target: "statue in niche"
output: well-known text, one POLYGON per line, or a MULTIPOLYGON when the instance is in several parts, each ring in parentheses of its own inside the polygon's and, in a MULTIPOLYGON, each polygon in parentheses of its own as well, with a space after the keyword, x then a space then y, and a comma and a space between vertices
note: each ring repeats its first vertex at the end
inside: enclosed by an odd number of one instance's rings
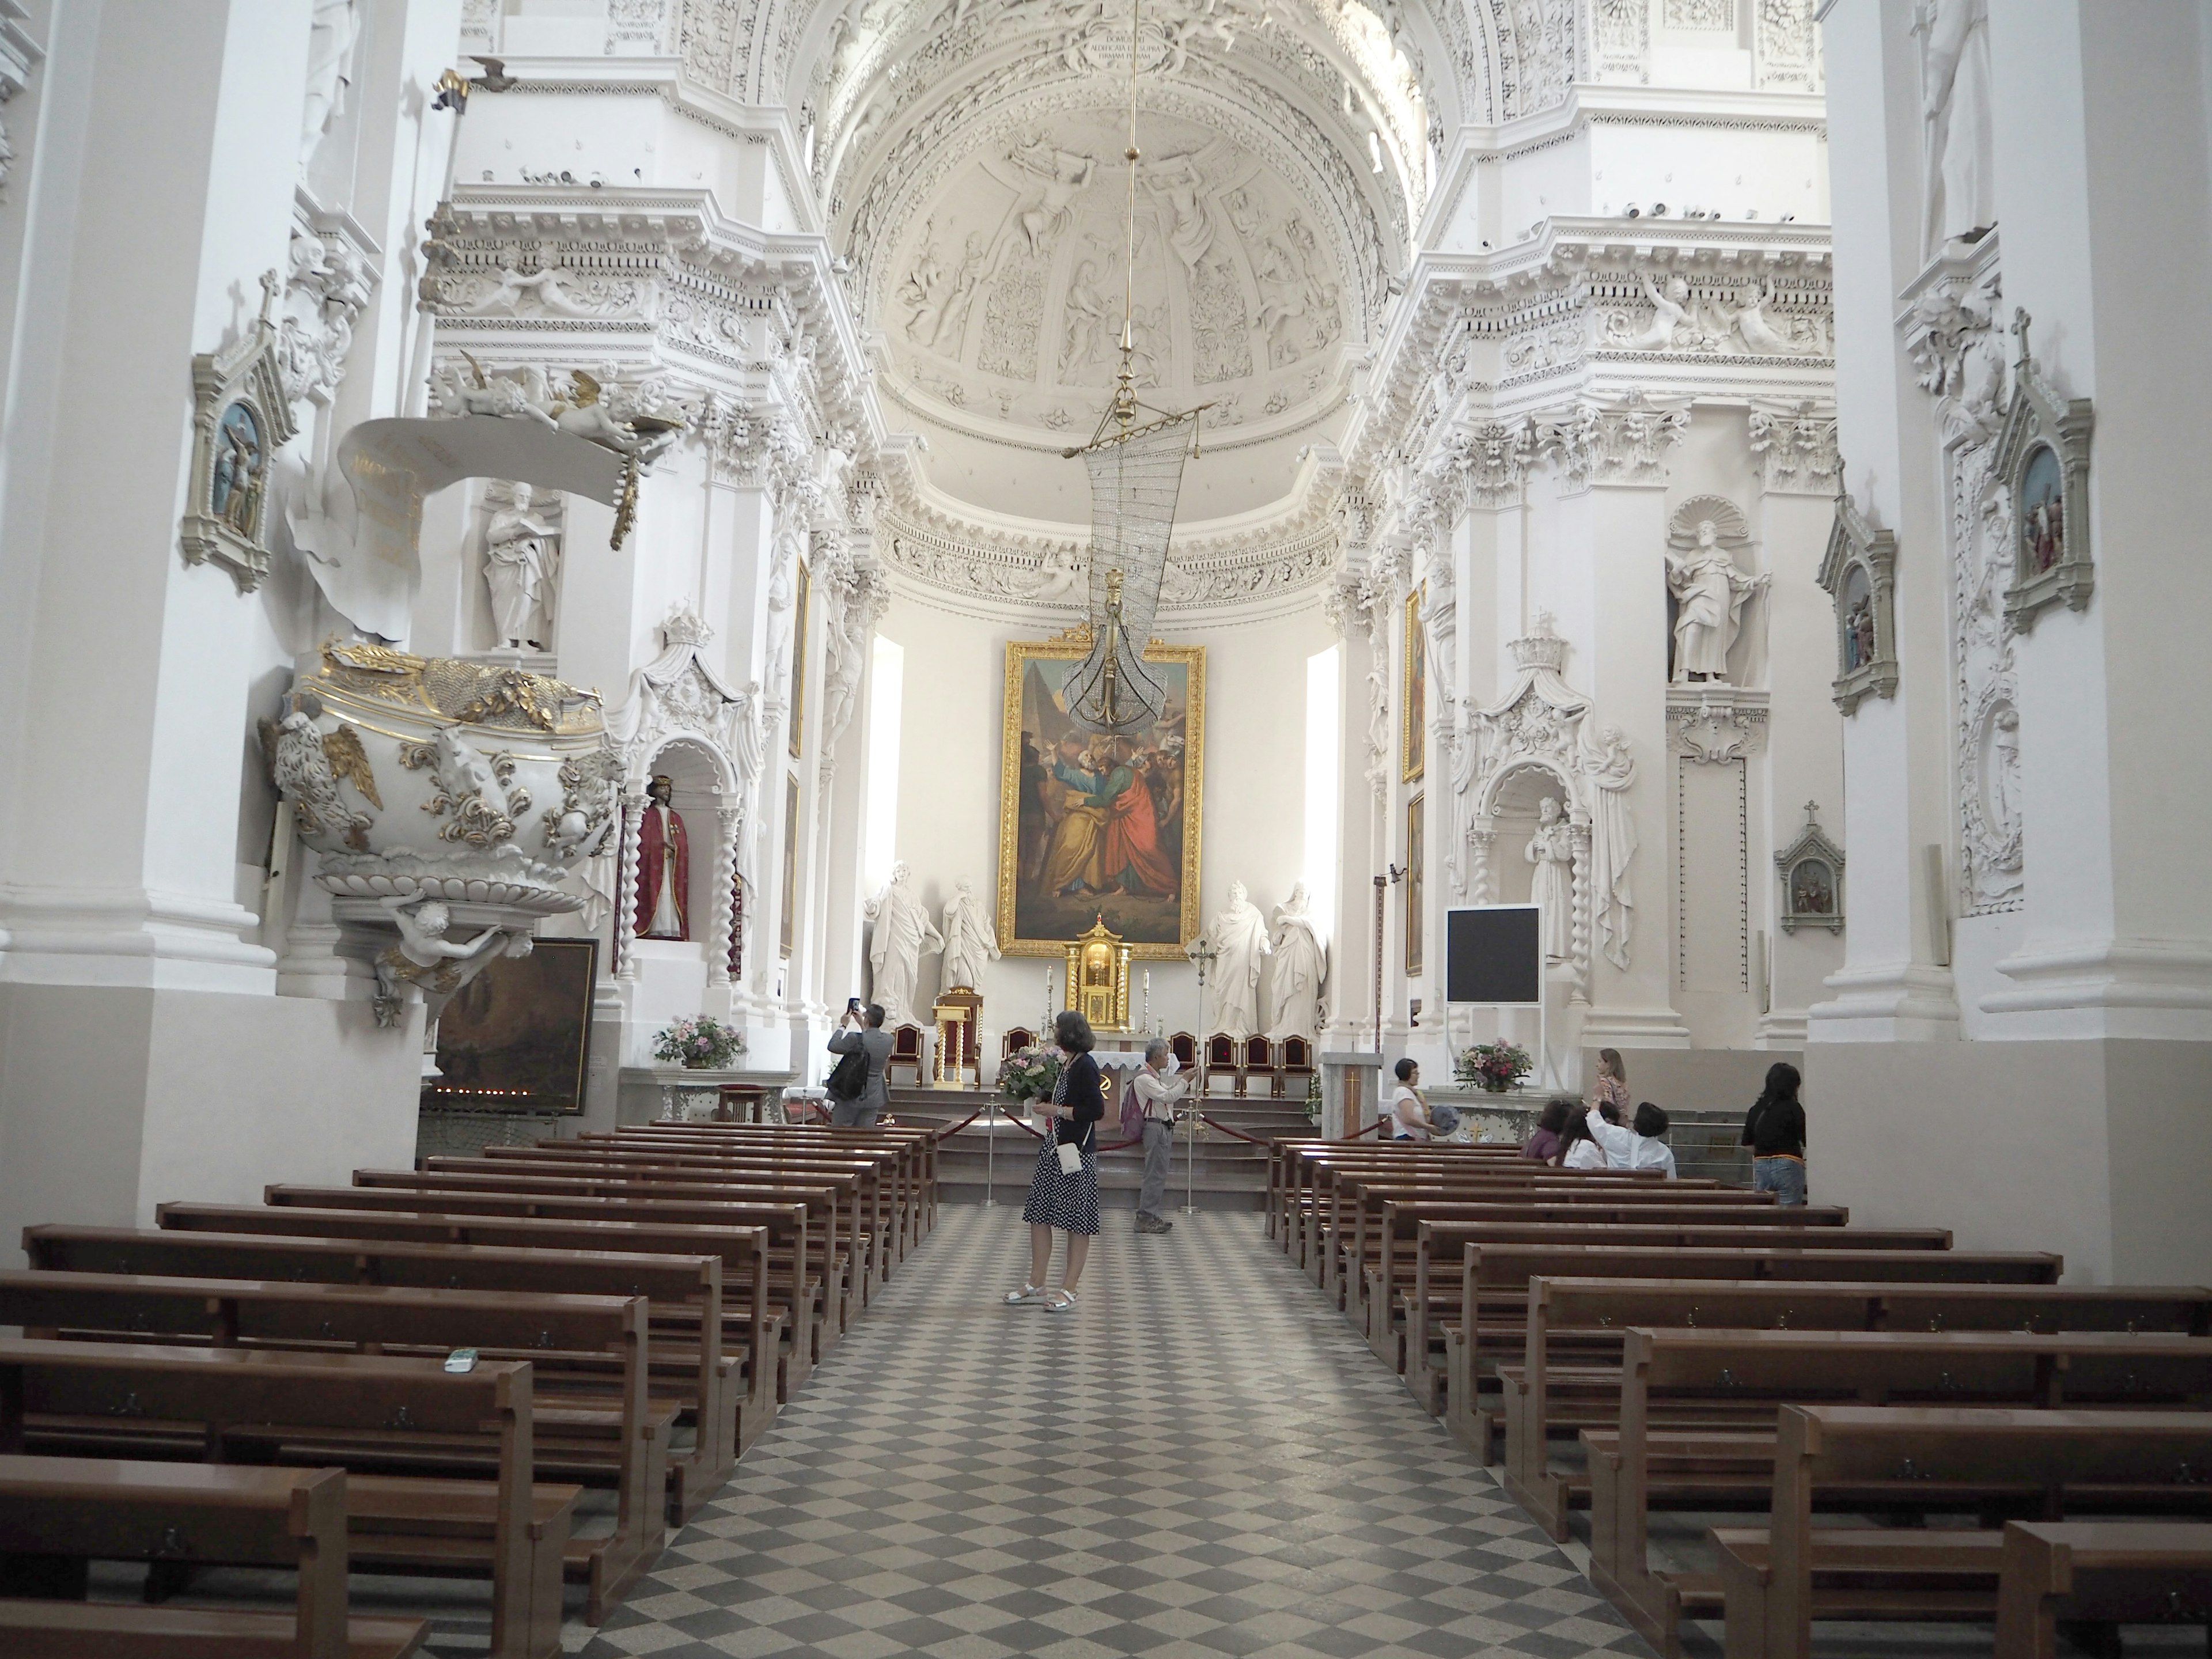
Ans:
POLYGON ((943 960, 941 978, 945 988, 979 988, 988 962, 1000 958, 1001 953, 990 916, 975 893, 970 878, 959 879, 955 896, 945 906, 943 917, 943 960))
POLYGON ((1768 577, 1743 573, 1729 550, 1720 545, 1717 524, 1707 518, 1697 525, 1693 545, 1683 553, 1667 553, 1667 583, 1679 603, 1675 628, 1674 684, 1727 681, 1728 656, 1740 629, 1742 608, 1752 594, 1764 590, 1768 577))
POLYGON ((1273 959, 1267 1035, 1276 1042, 1294 1036, 1312 1039, 1318 1036, 1323 1015, 1322 1004, 1328 969, 1327 949, 1310 909, 1307 887, 1302 880, 1295 884, 1287 900, 1273 910, 1273 959))
POLYGON ((1923 0, 1914 28, 1921 34, 1925 165, 1926 252, 1932 257, 1948 240, 1990 226, 1995 219, 1990 118, 1991 87, 1987 0, 1923 0))
POLYGON ((1206 934, 1218 953, 1212 980, 1215 1010, 1207 1027, 1211 1032, 1224 1032, 1240 1039, 1260 1029, 1259 988, 1263 961, 1273 952, 1265 916, 1249 901, 1245 885, 1240 881, 1231 883, 1227 907, 1215 917, 1206 934))
POLYGON ((1547 963, 1567 961, 1571 952, 1571 870, 1573 854, 1571 835, 1557 799, 1547 795, 1539 803, 1537 828, 1525 850, 1526 859, 1534 866, 1530 897, 1540 910, 1540 932, 1547 963))
POLYGON ((688 834, 682 817, 672 806, 673 781, 665 774, 653 778, 640 823, 637 887, 635 897, 635 931, 639 938, 688 940, 689 865, 688 834))
POLYGON ((945 950, 946 941, 931 921, 926 905, 915 890, 909 866, 902 861, 895 863, 884 890, 864 906, 864 915, 874 924, 869 946, 872 1000, 884 1009, 887 1027, 917 1024, 914 1004, 921 955, 945 950))
POLYGON ((301 167, 307 167, 339 108, 348 81, 345 70, 359 27, 354 0, 315 0, 312 9, 300 155, 301 167))
POLYGON ((527 483, 513 483, 511 501, 494 513, 487 525, 485 574, 497 638, 509 649, 545 650, 553 631, 556 525, 532 514, 532 491, 527 483))

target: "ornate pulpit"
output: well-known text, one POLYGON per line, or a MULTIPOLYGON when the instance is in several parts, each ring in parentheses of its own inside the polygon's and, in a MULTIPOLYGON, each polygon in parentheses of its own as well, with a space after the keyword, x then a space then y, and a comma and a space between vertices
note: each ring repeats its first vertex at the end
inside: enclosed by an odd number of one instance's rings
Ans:
POLYGON ((1082 1012, 1095 1031, 1128 1031, 1131 948, 1105 926, 1102 915, 1091 929, 1066 945, 1066 1008, 1082 1012))

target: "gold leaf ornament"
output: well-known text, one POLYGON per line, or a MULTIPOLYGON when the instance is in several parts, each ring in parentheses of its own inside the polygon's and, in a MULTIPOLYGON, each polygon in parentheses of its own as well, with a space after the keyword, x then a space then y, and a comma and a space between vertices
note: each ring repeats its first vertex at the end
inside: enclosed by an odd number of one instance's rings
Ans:
POLYGON ((373 770, 358 732, 353 726, 342 723, 323 737, 323 749, 335 778, 350 781, 372 805, 381 811, 382 804, 373 770))

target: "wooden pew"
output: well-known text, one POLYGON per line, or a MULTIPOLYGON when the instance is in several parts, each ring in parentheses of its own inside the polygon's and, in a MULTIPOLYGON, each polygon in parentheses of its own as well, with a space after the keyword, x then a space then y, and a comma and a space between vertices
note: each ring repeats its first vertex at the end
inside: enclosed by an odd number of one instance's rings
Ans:
POLYGON ((914 1226, 906 1243, 908 1249, 934 1226, 937 1215, 937 1155, 950 1126, 942 1128, 878 1124, 866 1129, 840 1129, 820 1125, 729 1125, 708 1123, 645 1123, 608 1132, 592 1132, 575 1138, 581 1141, 649 1144, 680 1144, 702 1147, 768 1144, 794 1146, 824 1144, 895 1156, 906 1170, 906 1184, 914 1205, 914 1226))
POLYGON ((1844 1272, 1854 1280, 1897 1284, 2056 1285, 2063 1270, 2063 1257, 2048 1254, 1944 1251, 1854 1252, 1842 1265, 1820 1253, 1770 1254, 1724 1249, 1677 1250, 1660 1255, 1627 1255, 1601 1245, 1500 1246, 1474 1244, 1462 1250, 1461 1314, 1441 1325, 1446 1356, 1445 1421, 1454 1436, 1489 1464, 1504 1424, 1498 1371, 1524 1353, 1528 1288, 1537 1276, 1787 1283, 1833 1279, 1844 1272))
MULTIPOLYGON (((1588 1482, 1553 1474, 1548 1462, 1552 1438, 1618 1422, 1622 1346, 1628 1327, 1922 1332, 1953 1330, 2130 1333, 2202 1336, 2212 1334, 2212 1291, 2201 1288, 2032 1286, 2012 1285, 1905 1285, 1876 1282, 1799 1282, 1538 1277, 1528 1282, 1522 1363, 1500 1368, 1505 1437, 1505 1488, 1554 1540, 1567 1539, 1569 1507, 1588 1497, 1588 1482)), ((1655 1407, 1654 1426, 1692 1427, 1711 1413, 1693 1402, 1680 1419, 1668 1422, 1655 1407)))
POLYGON ((787 1402, 815 1364, 824 1291, 813 1264, 804 1206, 672 1206, 640 1214, 635 1206, 611 1208, 606 1200, 492 1194, 410 1194, 384 1189, 271 1187, 265 1208, 198 1204, 157 1206, 157 1225, 214 1231, 313 1234, 525 1245, 544 1239, 562 1247, 724 1255, 726 1294, 740 1260, 750 1259, 765 1231, 769 1308, 784 1313, 784 1348, 777 1368, 776 1398, 787 1402))
POLYGON ((493 1479, 472 1480, 382 1474, 350 1476, 345 1487, 349 1561, 353 1570, 462 1572, 489 1576, 492 1584, 491 1653, 495 1659, 551 1659, 559 1653, 563 1555, 580 1490, 572 1485, 532 1486, 531 1366, 492 1361, 464 1376, 446 1373, 438 1361, 0 1338, 0 1455, 40 1449, 79 1455, 113 1441, 140 1444, 167 1433, 182 1458, 213 1462, 331 1462, 320 1454, 334 1444, 371 1437, 458 1436, 476 1441, 491 1425, 495 1433, 493 1479))
POLYGON ((1436 1414, 1442 1374, 1430 1364, 1433 1327, 1456 1312, 1461 1275, 1438 1268, 1437 1251, 1455 1267, 1466 1243, 1457 1227, 1498 1222, 1728 1228, 1755 1226, 1769 1236, 1784 1237, 1790 1229, 1844 1228, 1850 1212, 1839 1206, 1761 1206, 1705 1203, 1701 1194, 1686 1194, 1672 1202, 1638 1193, 1612 1200, 1595 1194, 1562 1203, 1542 1199, 1528 1204, 1384 1199, 1372 1239, 1356 1236, 1364 1327, 1371 1347, 1401 1375, 1424 1408, 1436 1414))
POLYGON ((1678 1655, 1680 1621, 1718 1610, 1720 1582, 1714 1574, 1654 1572, 1648 1559, 1648 1516, 1654 1504, 1711 1510, 1765 1506, 1776 1477, 1774 1424, 1783 1405, 1841 1401, 1994 1406, 2054 1411, 2067 1406, 2212 1402, 2212 1339, 2106 1333, 1929 1332, 1662 1329, 1632 1328, 1625 1335, 1618 1429, 1583 1431, 1591 1486, 1591 1583, 1668 1659, 1678 1655), (1654 1406, 1701 1399, 1733 1419, 1734 1429, 1689 1433, 1653 1427, 1654 1406))
POLYGON ((2057 1659, 2058 1623, 2076 1620, 2114 1624, 2212 1620, 2212 1524, 2169 1522, 2007 1522, 2002 1536, 1997 1595, 1996 1659, 2057 1659))
MULTIPOLYGON (((1412 1145, 1297 1137, 1275 1139, 1270 1145, 1266 1203, 1267 1232, 1285 1251, 1295 1253, 1298 1247, 1295 1227, 1291 1224, 1309 1167, 1338 1156, 1348 1157, 1363 1151, 1385 1156, 1410 1154, 1412 1145)), ((1443 1143, 1439 1149, 1446 1159, 1467 1155, 1469 1160, 1510 1164, 1517 1161, 1517 1148, 1481 1144, 1443 1143)))
POLYGON ((1728 1659, 1809 1659, 1813 1624, 1819 1620, 1997 1619, 2001 1612, 1991 1580, 2002 1571, 2004 1534, 1981 1530, 1814 1528, 1815 1509, 1843 1506, 1927 1513, 2012 1509, 2057 1517, 2080 1507, 2125 1514, 2203 1516, 2212 1511, 2212 1413, 1793 1406, 1779 1413, 1769 1523, 1765 1528, 1717 1528, 1728 1659))
MULTIPOLYGON (((774 1358, 781 1315, 770 1321, 763 1275, 739 1287, 731 1305, 726 1339, 722 1261, 719 1257, 639 1255, 620 1252, 147 1230, 41 1225, 25 1229, 23 1250, 34 1269, 443 1289, 647 1297, 652 1309, 651 1390, 685 1404, 694 1418, 694 1445, 671 1452, 670 1471, 677 1519, 688 1519, 726 1481, 740 1451, 756 1437, 775 1410, 774 1358), (769 1376, 764 1403, 753 1399, 750 1356, 766 1354, 769 1376)), ((537 1380, 541 1393, 600 1393, 576 1373, 549 1370, 537 1380)))
POLYGON ((322 1203, 317 1194, 339 1192, 414 1195, 399 1207, 486 1209, 501 1213, 536 1213, 727 1224, 755 1224, 761 1218, 745 1212, 759 1206, 804 1206, 813 1259, 818 1264, 824 1290, 814 1325, 814 1364, 826 1357, 860 1308, 854 1278, 862 1248, 851 1231, 855 1214, 834 1182, 679 1183, 673 1186, 600 1176, 554 1176, 511 1173, 449 1174, 432 1170, 356 1170, 350 1188, 321 1189, 272 1186, 264 1194, 268 1203, 322 1203))
POLYGON ((428 1622, 416 1618, 348 1618, 346 1474, 340 1468, 282 1469, 0 1455, 0 1595, 21 1596, 33 1577, 40 1599, 0 1600, 0 1645, 15 1659, 61 1659, 61 1656, 94 1654, 118 1659, 407 1659, 426 1639, 428 1622), (297 1571, 294 1612, 86 1602, 87 1565, 94 1559, 276 1567, 297 1571))
MULTIPOLYGON (((536 1478, 611 1486, 617 1495, 614 1532, 602 1538, 570 1538, 564 1553, 568 1576, 587 1586, 586 1621, 597 1626, 657 1559, 666 1540, 667 1460, 675 1407, 648 1399, 647 1369, 647 1304, 643 1298, 278 1283, 131 1274, 0 1270, 0 1322, 42 1338, 137 1341, 196 1339, 216 1347, 267 1352, 341 1350, 442 1358, 453 1349, 475 1347, 484 1359, 528 1360, 541 1372, 561 1358, 614 1360, 617 1393, 608 1410, 536 1389, 532 1437, 536 1478)), ((482 1464, 481 1449, 458 1445, 451 1459, 457 1471, 482 1464)))

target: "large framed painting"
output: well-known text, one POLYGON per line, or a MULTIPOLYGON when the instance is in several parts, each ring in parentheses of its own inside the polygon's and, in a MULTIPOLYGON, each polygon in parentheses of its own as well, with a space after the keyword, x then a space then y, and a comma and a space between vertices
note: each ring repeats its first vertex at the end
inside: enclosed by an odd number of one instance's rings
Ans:
POLYGON ((1409 593, 1404 605, 1403 681, 1401 701, 1401 781, 1412 782, 1424 776, 1427 678, 1426 643, 1422 615, 1425 587, 1418 585, 1409 593))
POLYGON ((779 933, 779 947, 781 958, 787 960, 793 955, 796 933, 797 880, 800 831, 799 816, 800 793, 799 779, 796 772, 787 773, 786 811, 786 831, 783 852, 783 875, 779 933))
POLYGON ((811 574, 805 559, 795 558, 795 592, 787 702, 787 752, 794 761, 801 757, 804 740, 805 692, 807 633, 811 598, 811 574))
POLYGON ((439 1020, 436 1060, 441 1076, 425 1085, 423 1104, 450 1110, 576 1113, 583 1109, 598 941, 590 938, 538 939, 526 957, 500 957, 468 981, 447 1004, 439 1020))
POLYGON ((1088 653, 1087 634, 1079 629, 1050 642, 1007 645, 1003 717, 998 916, 1001 947, 1008 955, 1055 956, 1101 918, 1141 959, 1180 957, 1184 940, 1197 936, 1205 714, 1205 647, 1151 645, 1144 659, 1158 669, 1167 694, 1161 718, 1142 731, 1115 738, 1090 728, 1069 715, 1065 689, 1069 675, 1088 653))
POLYGON ((1406 876, 1404 884, 1404 969, 1408 977, 1418 977, 1424 970, 1425 941, 1425 793, 1411 796, 1407 805, 1406 876))

